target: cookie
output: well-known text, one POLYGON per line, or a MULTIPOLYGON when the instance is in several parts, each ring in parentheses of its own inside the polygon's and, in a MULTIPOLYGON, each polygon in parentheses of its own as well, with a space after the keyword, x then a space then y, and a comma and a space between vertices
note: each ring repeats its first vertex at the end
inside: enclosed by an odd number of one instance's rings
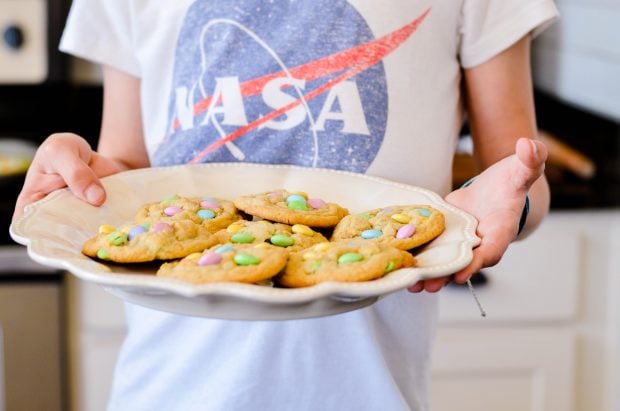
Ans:
POLYGON ((296 252, 304 249, 321 242, 327 242, 328 240, 325 236, 307 226, 299 224, 292 226, 287 224, 271 222, 266 220, 253 221, 243 220, 238 220, 227 227, 226 230, 222 230, 221 237, 222 241, 227 241, 232 243, 247 244, 267 243, 284 248, 291 252, 296 252))
POLYGON ((380 278, 390 272, 400 268, 414 266, 415 258, 409 253, 391 246, 375 242, 355 241, 343 241, 317 244, 303 251, 291 255, 284 271, 274 279, 277 284, 284 287, 305 287, 327 281, 350 282, 368 281, 380 278))
POLYGON ((201 224, 209 231, 214 232, 226 227, 233 222, 241 218, 239 212, 231 201, 209 197, 185 197, 176 195, 160 201, 146 204, 140 208, 135 216, 134 220, 139 223, 151 223, 159 221, 169 223, 174 221, 189 220, 201 224))
POLYGON ((391 206, 350 215, 343 218, 333 231, 331 240, 336 241, 350 239, 361 239, 391 245, 403 250, 408 250, 424 244, 439 236, 445 230, 445 219, 443 214, 435 208, 425 205, 405 205, 403 206, 391 206))
POLYGON ((156 274, 157 276, 177 279, 196 284, 200 284, 216 282, 233 282, 258 283, 270 279, 284 268, 287 262, 289 254, 285 249, 264 243, 256 244, 234 244, 228 243, 218 245, 199 253, 195 253, 177 261, 162 264, 156 274))
POLYGON ((333 227, 348 213, 347 209, 335 203, 328 203, 318 198, 309 197, 306 193, 289 191, 282 189, 263 193, 238 197, 233 201, 236 207, 248 214, 268 220, 292 225, 301 224, 311 227, 317 227, 328 228, 333 227))
POLYGON ((108 226, 100 227, 99 233, 86 241, 83 245, 82 252, 87 256, 103 260, 121 263, 138 263, 159 260, 167 260, 181 258, 198 251, 202 250, 220 242, 219 237, 200 224, 195 223, 189 220, 148 223, 132 223, 119 228, 108 226))

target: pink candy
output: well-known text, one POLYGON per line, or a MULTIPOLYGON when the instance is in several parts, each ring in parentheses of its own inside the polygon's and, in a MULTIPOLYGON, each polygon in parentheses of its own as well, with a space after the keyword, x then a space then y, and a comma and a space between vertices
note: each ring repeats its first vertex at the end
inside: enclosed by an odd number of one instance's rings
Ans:
POLYGON ((399 229, 396 234, 396 238, 398 239, 402 239, 409 238, 415 233, 415 226, 411 224, 406 224, 399 229))
POLYGON ((175 206, 171 206, 164 209, 164 214, 168 216, 173 216, 181 212, 183 210, 180 208, 175 206))
POLYGON ((320 208, 326 205, 327 203, 321 199, 315 198, 311 198, 309 199, 308 200, 308 204, 309 204, 311 208, 316 209, 320 208))
POLYGON ((200 202, 200 206, 203 208, 216 209, 220 207, 219 204, 209 200, 204 200, 200 202))
POLYGON ((210 252, 205 254, 199 259, 198 264, 202 266, 213 265, 220 263, 222 260, 222 256, 219 254, 214 252, 210 252))
POLYGON ((168 224, 164 222, 156 222, 152 225, 151 230, 153 232, 160 232, 171 228, 172 227, 168 224))

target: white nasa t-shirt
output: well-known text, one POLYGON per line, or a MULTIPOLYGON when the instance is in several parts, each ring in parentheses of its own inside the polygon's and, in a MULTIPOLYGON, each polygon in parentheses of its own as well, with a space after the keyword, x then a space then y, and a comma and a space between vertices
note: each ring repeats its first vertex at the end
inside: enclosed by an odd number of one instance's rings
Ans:
MULTIPOLYGON (((368 174, 425 187, 445 195, 450 187, 451 163, 463 115, 460 87, 462 69, 483 63, 528 33, 541 29, 558 14, 551 0, 350 1, 340 0, 176 0, 74 0, 60 49, 87 59, 113 66, 140 78, 143 123, 147 149, 153 166, 205 162, 250 162, 288 164, 339 169, 368 174)), ((431 341, 436 317, 436 296, 403 292, 392 295, 363 310, 326 318, 273 322, 224 321, 180 316, 128 305, 129 333, 120 356, 110 404, 112 410, 317 410, 391 410, 428 410, 427 387, 431 341)))

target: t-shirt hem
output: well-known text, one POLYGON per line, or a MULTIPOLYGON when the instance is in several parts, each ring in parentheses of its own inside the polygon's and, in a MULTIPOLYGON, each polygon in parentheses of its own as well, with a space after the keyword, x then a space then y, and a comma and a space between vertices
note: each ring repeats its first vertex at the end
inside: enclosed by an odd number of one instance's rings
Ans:
POLYGON ((510 22, 501 26, 496 30, 490 31, 479 41, 467 50, 461 53, 461 65, 465 68, 471 68, 481 64, 503 51, 516 42, 525 35, 529 33, 532 38, 538 35, 556 20, 558 16, 558 11, 554 4, 545 1, 535 4, 512 17, 510 22))
POLYGON ((138 78, 141 77, 140 70, 134 65, 126 63, 135 59, 133 56, 118 50, 111 50, 103 45, 99 42, 82 39, 78 42, 73 41, 63 36, 58 49, 63 52, 88 61, 98 64, 111 66, 138 78))

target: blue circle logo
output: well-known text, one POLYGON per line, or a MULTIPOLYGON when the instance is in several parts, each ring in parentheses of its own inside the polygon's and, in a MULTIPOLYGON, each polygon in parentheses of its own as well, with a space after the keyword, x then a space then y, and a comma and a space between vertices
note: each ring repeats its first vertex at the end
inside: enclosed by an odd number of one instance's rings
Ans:
POLYGON ((238 161, 334 168, 364 173, 375 158, 384 138, 387 119, 387 87, 382 58, 399 44, 397 38, 376 39, 363 18, 346 0, 308 0, 265 2, 258 0, 234 0, 223 2, 208 0, 198 0, 189 7, 178 38, 170 99, 168 128, 152 159, 155 166, 203 162, 233 162, 238 161))

